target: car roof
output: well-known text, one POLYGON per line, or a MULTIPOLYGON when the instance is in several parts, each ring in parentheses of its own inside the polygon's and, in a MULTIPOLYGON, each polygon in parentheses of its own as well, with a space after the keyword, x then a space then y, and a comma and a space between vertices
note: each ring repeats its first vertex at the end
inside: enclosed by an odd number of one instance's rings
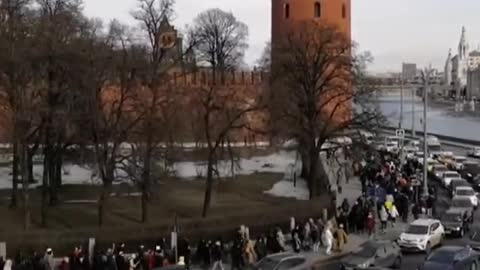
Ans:
POLYGON ((295 258, 301 258, 306 259, 306 258, 300 255, 290 252, 286 252, 282 253, 274 254, 267 256, 267 257, 272 260, 277 261, 282 261, 286 259, 295 258))
POLYGON ((435 219, 429 219, 422 218, 418 219, 412 222, 411 225, 415 225, 426 226, 430 225, 436 222, 439 222, 439 220, 435 219))
POLYGON ((466 159, 466 157, 464 156, 454 156, 455 159, 466 159))
POLYGON ((446 251, 457 252, 465 249, 467 247, 461 246, 443 246, 439 248, 438 247, 437 251, 446 251))
POLYGON ((463 210, 458 208, 450 208, 444 213, 447 214, 463 214, 463 210))
POLYGON ((460 186, 456 187, 456 190, 472 190, 474 189, 470 186, 460 186))
POLYGON ((455 174, 453 173, 458 174, 460 174, 456 171, 447 171, 443 173, 446 174, 450 174, 448 173, 455 174))

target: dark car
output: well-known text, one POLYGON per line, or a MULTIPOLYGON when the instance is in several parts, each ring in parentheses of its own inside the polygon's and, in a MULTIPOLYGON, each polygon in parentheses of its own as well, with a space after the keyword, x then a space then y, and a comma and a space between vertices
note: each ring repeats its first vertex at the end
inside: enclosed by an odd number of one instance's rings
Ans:
POLYGON ((463 168, 460 172, 461 176, 469 182, 471 183, 479 174, 480 176, 480 166, 478 162, 472 161, 468 161, 463 163, 463 168))
POLYGON ((396 242, 388 241, 369 241, 362 245, 358 251, 350 253, 349 255, 340 260, 341 265, 341 269, 345 270, 354 269, 360 269, 372 267, 400 268, 402 260, 401 250, 396 242))
POLYGON ((459 180, 452 180, 448 188, 450 192, 451 197, 452 196, 455 194, 453 194, 457 187, 465 186, 467 187, 471 187, 471 186, 467 181, 462 179, 457 179, 459 180))
POLYGON ((444 226, 445 234, 452 235, 460 237, 463 237, 465 233, 469 228, 469 220, 466 220, 467 216, 466 212, 461 210, 455 209, 451 209, 446 212, 441 218, 440 220, 443 226, 444 226))
POLYGON ((472 269, 476 270, 479 256, 473 249, 469 247, 453 246, 445 246, 447 247, 442 247, 436 250, 429 255, 424 263, 419 268, 419 270, 468 270, 472 269))
POLYGON ((478 192, 479 190, 480 192, 480 175, 476 177, 475 177, 471 183, 473 189, 478 192))
POLYGON ((476 228, 472 228, 468 241, 468 245, 475 250, 480 251, 480 227, 474 227, 476 228))
POLYGON ((465 219, 467 220, 471 223, 473 223, 474 219, 474 206, 471 201, 471 200, 467 198, 455 197, 451 200, 449 211, 460 211, 464 212, 466 217, 465 219))
POLYGON ((264 258, 255 264, 251 269, 256 270, 273 270, 286 269, 295 270, 312 269, 315 262, 315 258, 298 254, 291 253, 285 252, 287 253, 279 253, 270 255, 264 258))

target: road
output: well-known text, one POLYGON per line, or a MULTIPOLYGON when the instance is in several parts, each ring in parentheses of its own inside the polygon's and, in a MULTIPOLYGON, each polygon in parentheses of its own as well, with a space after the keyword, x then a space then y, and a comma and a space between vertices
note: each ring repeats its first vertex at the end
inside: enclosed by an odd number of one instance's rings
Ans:
MULTIPOLYGON (((402 262, 401 270, 416 270, 418 266, 422 264, 425 259, 426 255, 422 253, 411 253, 407 254, 404 254, 402 262)), ((448 206, 449 206, 450 198, 446 190, 440 186, 438 182, 432 181, 435 185, 437 187, 438 193, 437 210, 440 215, 447 210, 448 206)), ((462 239, 458 238, 448 238, 444 240, 444 245, 450 245, 461 246, 465 245, 468 234, 462 239)), ((451 151, 456 155, 467 156, 467 149, 459 147, 451 146, 443 146, 444 151, 451 151)), ((338 260, 337 260, 322 264, 321 269, 330 270, 340 270, 340 265, 338 260)), ((475 223, 480 222, 480 215, 476 213, 475 218, 475 223)), ((480 160, 476 160, 477 162, 480 160)))

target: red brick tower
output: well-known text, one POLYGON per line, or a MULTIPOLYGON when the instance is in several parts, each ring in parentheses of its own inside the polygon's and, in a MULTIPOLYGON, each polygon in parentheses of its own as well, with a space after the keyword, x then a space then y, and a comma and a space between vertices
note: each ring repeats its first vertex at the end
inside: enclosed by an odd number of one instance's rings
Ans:
POLYGON ((322 24, 334 25, 349 38, 351 38, 351 0, 272 0, 272 49, 280 40, 287 29, 291 29, 299 22, 313 20, 317 21, 322 24))

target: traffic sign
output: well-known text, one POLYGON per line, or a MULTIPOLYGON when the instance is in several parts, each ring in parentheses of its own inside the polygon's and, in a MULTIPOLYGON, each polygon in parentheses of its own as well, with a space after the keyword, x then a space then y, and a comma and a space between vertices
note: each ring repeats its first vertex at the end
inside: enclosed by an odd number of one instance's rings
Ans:
POLYGON ((399 138, 404 138, 405 136, 405 130, 403 129, 397 129, 395 132, 396 136, 399 138))

